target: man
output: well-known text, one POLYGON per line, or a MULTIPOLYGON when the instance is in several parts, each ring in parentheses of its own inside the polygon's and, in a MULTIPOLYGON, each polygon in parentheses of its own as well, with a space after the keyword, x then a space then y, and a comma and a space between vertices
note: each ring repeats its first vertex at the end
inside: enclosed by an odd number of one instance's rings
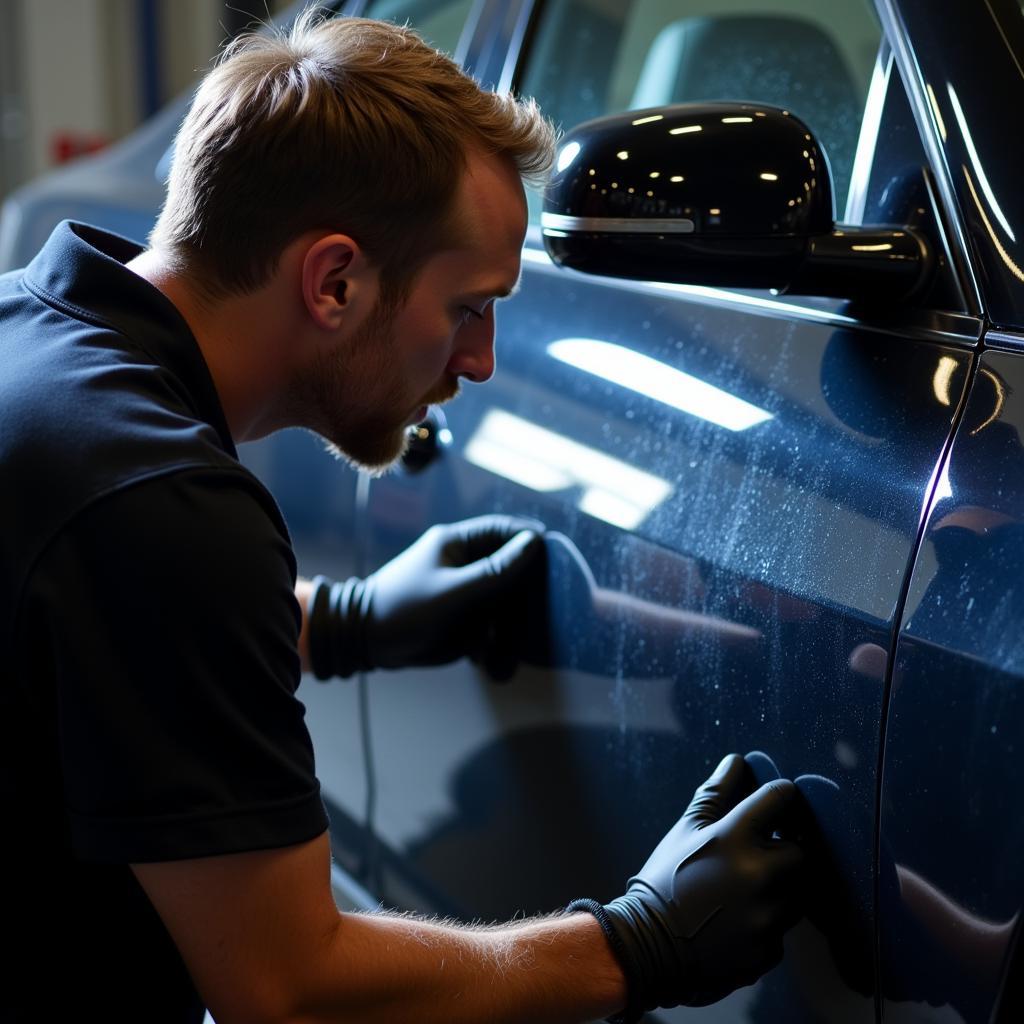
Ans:
POLYGON ((793 786, 780 780, 754 791, 743 758, 726 757, 623 896, 604 906, 585 900, 550 918, 479 930, 395 916, 338 914, 330 894, 327 828, 296 688, 302 662, 321 677, 373 668, 442 663, 478 649, 509 588, 542 545, 533 524, 495 517, 435 529, 366 581, 298 581, 285 527, 269 494, 236 460, 234 445, 295 424, 318 432, 354 463, 380 470, 401 455, 405 427, 456 392, 460 378, 483 383, 493 372, 494 301, 515 289, 527 216, 521 177, 537 177, 551 161, 552 131, 533 106, 484 92, 408 30, 358 19, 321 23, 309 15, 285 38, 251 37, 233 46, 203 84, 178 137, 167 200, 147 250, 84 225, 62 224, 27 270, 0 279, 0 463, 3 496, 3 746, 8 934, 17 942, 0 987, 4 1019, 200 1020, 206 1004, 220 1024, 307 1021, 581 1021, 613 1013, 630 1020, 652 1006, 709 1002, 754 979, 781 957, 781 935, 798 913, 791 893, 800 851, 778 835, 792 809, 793 786))

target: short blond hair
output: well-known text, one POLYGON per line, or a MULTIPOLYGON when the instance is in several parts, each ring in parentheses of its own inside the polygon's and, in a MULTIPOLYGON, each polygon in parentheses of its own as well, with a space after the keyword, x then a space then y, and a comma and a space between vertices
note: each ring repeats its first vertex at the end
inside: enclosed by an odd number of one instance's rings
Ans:
POLYGON ((470 148, 507 157, 526 181, 537 184, 551 167, 555 133, 534 102, 487 91, 407 27, 360 18, 325 19, 315 7, 303 12, 288 33, 244 35, 231 43, 201 85, 177 136, 165 203, 149 243, 211 297, 250 292, 268 281, 285 246, 305 232, 319 228, 349 233, 381 270, 383 283, 392 293, 402 291, 428 256, 452 242, 455 192, 470 148))

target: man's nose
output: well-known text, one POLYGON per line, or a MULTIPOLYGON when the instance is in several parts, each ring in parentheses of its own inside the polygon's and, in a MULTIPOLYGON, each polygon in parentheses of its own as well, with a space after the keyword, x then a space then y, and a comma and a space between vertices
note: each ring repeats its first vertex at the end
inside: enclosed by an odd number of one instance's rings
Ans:
POLYGON ((489 307, 483 319, 478 320, 474 319, 463 325, 456 338, 456 350, 449 365, 449 372, 454 375, 466 378, 476 383, 484 383, 492 377, 495 369, 494 339, 495 331, 493 307, 489 307))

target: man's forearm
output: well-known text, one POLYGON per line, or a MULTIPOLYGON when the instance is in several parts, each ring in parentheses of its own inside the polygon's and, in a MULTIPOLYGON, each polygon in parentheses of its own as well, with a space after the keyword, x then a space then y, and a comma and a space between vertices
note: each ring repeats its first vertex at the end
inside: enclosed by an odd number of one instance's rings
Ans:
POLYGON ((315 983, 307 988, 294 1017, 311 1022, 344 1020, 366 1024, 388 1024, 415 1019, 419 1024, 514 1024, 562 1024, 591 1021, 619 1011, 626 1003, 625 979, 596 920, 588 914, 542 918, 505 926, 474 929, 385 915, 344 914, 325 946, 315 983))
POLYGON ((301 627, 298 644, 298 648, 301 660, 302 672, 310 672, 308 637, 308 607, 313 588, 312 580, 300 577, 295 583, 295 595, 301 611, 301 627))
POLYGON ((345 1021, 354 1024, 432 1024, 512 1024, 574 1024, 617 1012, 626 1002, 625 981, 600 926, 590 914, 558 915, 498 927, 472 928, 385 914, 341 914, 331 894, 328 839, 325 833, 308 842, 271 850, 132 866, 133 870, 166 925, 213 1017, 221 1024, 314 1024, 345 1021))

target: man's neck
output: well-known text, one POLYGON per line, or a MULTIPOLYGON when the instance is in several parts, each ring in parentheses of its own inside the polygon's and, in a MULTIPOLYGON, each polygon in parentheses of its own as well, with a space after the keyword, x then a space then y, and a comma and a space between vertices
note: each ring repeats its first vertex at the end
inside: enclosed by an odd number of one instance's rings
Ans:
POLYGON ((286 354, 279 340, 288 335, 287 312, 274 284, 255 292, 210 302, 202 298, 184 276, 171 270, 158 251, 147 250, 127 264, 128 268, 159 290, 177 309, 192 331, 212 377, 232 436, 236 443, 258 439, 285 424, 277 422, 276 411, 288 372, 286 354))

